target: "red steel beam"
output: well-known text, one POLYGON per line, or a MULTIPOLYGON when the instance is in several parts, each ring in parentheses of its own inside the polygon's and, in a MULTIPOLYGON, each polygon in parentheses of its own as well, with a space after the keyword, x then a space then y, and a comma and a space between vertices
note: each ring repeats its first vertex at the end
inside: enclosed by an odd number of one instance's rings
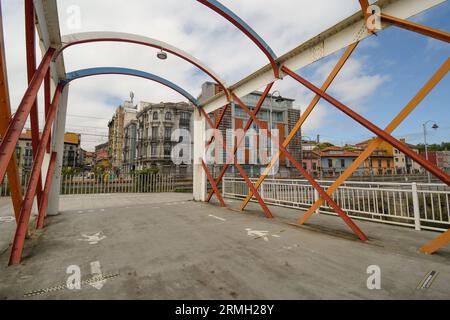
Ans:
MULTIPOLYGON (((44 93, 45 113, 45 118, 46 118, 50 109, 51 101, 51 83, 50 70, 48 70, 46 75, 44 79, 44 93)), ((50 133, 49 141, 46 148, 48 154, 49 152, 50 154, 51 139, 51 135, 50 133)))
MULTIPOLYGON (((254 192, 254 194, 259 203, 262 208, 264 213, 267 218, 273 218, 273 216, 266 204, 264 202, 262 198, 254 187, 252 183, 246 174, 245 170, 244 170, 238 162, 235 156, 231 152, 231 151, 223 140, 223 139, 220 134, 218 137, 220 142, 225 149, 228 155, 233 158, 234 163, 240 174, 243 178, 249 187, 252 192, 254 192)), ((200 110, 205 117, 208 122, 209 122, 211 126, 213 125, 212 121, 202 107, 200 110)), ((219 182, 215 182, 217 186, 217 184, 219 182)))
POLYGON ((33 77, 19 105, 13 118, 10 123, 6 132, 0 145, 0 181, 3 180, 8 164, 15 150, 16 145, 25 124, 28 116, 35 100, 41 84, 50 65, 55 49, 49 48, 43 58, 39 67, 33 77))
POLYGON ((21 260, 25 239, 28 229, 29 221, 37 186, 46 149, 46 146, 50 135, 51 129, 56 113, 60 96, 63 88, 63 84, 59 84, 56 90, 49 113, 47 116, 41 139, 39 143, 37 153, 35 154, 32 168, 28 185, 21 210, 19 221, 16 230, 13 242, 9 264, 12 265, 19 264, 21 260))
MULTIPOLYGON (((36 56, 35 52, 36 48, 36 44, 35 29, 36 19, 33 0, 25 0, 24 6, 25 10, 25 20, 26 42, 27 73, 28 79, 28 83, 30 83, 36 71, 36 56)), ((30 114, 30 118, 32 141, 32 146, 33 154, 36 154, 39 143, 40 136, 39 133, 39 123, 37 99, 36 97, 32 106, 30 114)), ((37 197, 39 206, 42 196, 42 179, 40 174, 38 178, 37 197)))
POLYGON ((224 207, 226 206, 222 196, 219 191, 217 185, 214 180, 214 179, 209 170, 205 162, 202 159, 202 166, 206 174, 211 186, 219 201, 221 206, 224 207))
POLYGON ((312 91, 320 96, 325 100, 375 134, 402 152, 414 160, 431 173, 437 177, 446 184, 450 186, 450 176, 428 161, 413 151, 403 143, 396 139, 386 132, 352 110, 339 101, 332 97, 322 90, 318 88, 308 81, 291 70, 284 66, 282 66, 282 71, 289 75, 293 78, 312 91))
MULTIPOLYGON (((300 172, 312 185, 319 193, 330 205, 336 212, 353 231, 359 238, 360 240, 365 241, 369 239, 367 237, 353 221, 339 206, 326 192, 315 180, 291 154, 288 150, 277 141, 273 139, 270 129, 266 131, 263 131, 268 138, 274 141, 281 152, 285 154, 288 158, 300 172)), ((238 97, 233 95, 233 97, 238 104, 246 111, 256 124, 261 128, 263 127, 263 123, 253 115, 248 108, 238 97)), ((255 190, 257 188, 252 188, 255 190)))
MULTIPOLYGON (((0 5, 0 138, 3 137, 7 130, 11 119, 11 108, 9 94, 7 71, 6 62, 4 42, 4 38, 2 17, 1 2, 0 5)), ((11 196, 16 222, 19 220, 20 210, 22 203, 22 193, 18 167, 14 152, 7 167, 8 181, 11 192, 11 196)))
POLYGON ((245 22, 236 20, 239 18, 230 12, 223 11, 224 7, 220 8, 217 3, 213 3, 212 1, 204 0, 196 0, 199 2, 208 7, 217 13, 230 22, 236 27, 252 41, 256 44, 259 49, 265 54, 269 61, 272 67, 275 77, 278 78, 279 76, 279 69, 278 65, 276 61, 276 56, 268 46, 253 30, 249 30, 249 27, 244 26, 245 22))
MULTIPOLYGON (((41 206, 40 205, 39 212, 36 227, 38 229, 42 229, 44 225, 44 220, 45 218, 49 195, 52 183, 54 171, 55 171, 56 164, 56 160, 57 152, 52 152, 46 176, 41 206)), ((49 138, 50 140, 50 136, 49 134, 49 138)))
MULTIPOLYGON (((212 187, 212 191, 211 195, 216 194, 221 206, 224 207, 226 206, 222 196, 219 191, 217 187, 217 183, 214 180, 214 178, 210 172, 206 164, 202 159, 202 166, 212 187)), ((207 116, 206 119, 211 128, 213 128, 217 130, 225 114, 225 113, 229 106, 229 104, 226 104, 222 109, 221 113, 220 113, 218 118, 215 117, 215 123, 212 123, 211 119, 207 116)), ((213 143, 215 136, 214 134, 210 139, 206 145, 205 150, 208 150, 209 146, 213 143)), ((208 203, 210 199, 209 197, 208 201, 208 203)))
MULTIPOLYGON (((244 140, 245 138, 245 134, 249 129, 251 125, 253 122, 253 117, 250 117, 246 124, 244 128, 244 134, 236 144, 236 145, 233 152, 234 153, 229 155, 224 166, 219 174, 218 178, 216 180, 216 184, 220 183, 224 175, 230 164, 233 160, 232 157, 234 157, 241 144, 244 140)), ((253 114, 256 115, 259 111, 261 108, 264 101, 271 89, 273 85, 273 83, 269 83, 266 87, 253 111, 253 114)), ((207 200, 207 202, 209 202, 213 194, 212 190, 208 195, 207 200)))
MULTIPOLYGON (((292 141, 312 112, 320 100, 322 98, 318 95, 315 95, 296 123, 291 131, 285 139, 282 144, 286 149, 292 141)), ((321 88, 322 90, 326 91, 335 79, 346 63, 360 42, 356 42, 347 47, 347 48, 334 67, 324 82, 321 88)), ((258 189, 263 182, 267 177, 269 172, 281 155, 281 152, 277 152, 272 158, 269 164, 265 169, 261 176, 255 184, 255 188, 258 189)), ((241 210, 244 210, 246 206, 253 196, 252 193, 248 193, 246 197, 243 201, 240 207, 241 210)))

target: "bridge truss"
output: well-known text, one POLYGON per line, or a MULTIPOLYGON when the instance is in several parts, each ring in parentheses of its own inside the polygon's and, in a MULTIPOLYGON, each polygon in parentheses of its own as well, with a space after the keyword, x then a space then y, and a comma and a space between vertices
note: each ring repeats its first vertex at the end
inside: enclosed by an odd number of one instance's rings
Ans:
MULTIPOLYGON (((0 132, 2 139, 0 146, 0 182, 8 174, 17 225, 10 257, 10 264, 20 264, 34 200, 37 199, 38 215, 36 229, 44 228, 45 216, 57 214, 59 210, 59 194, 69 83, 75 79, 102 74, 120 74, 136 76, 160 83, 180 93, 195 105, 194 138, 194 200, 209 202, 215 194, 221 206, 226 206, 218 187, 229 165, 234 164, 251 191, 239 206, 243 211, 251 199, 255 197, 267 218, 274 216, 257 191, 279 158, 284 155, 318 192, 320 197, 298 220, 299 225, 305 223, 324 202, 328 203, 344 221, 361 241, 369 239, 366 235, 332 198, 332 194, 370 155, 384 140, 411 158, 446 184, 450 186, 450 177, 430 162, 424 159, 391 135, 392 133, 446 75, 450 67, 449 58, 431 75, 429 80, 389 124, 385 129, 380 128, 326 92, 361 41, 391 26, 408 30, 449 43, 449 33, 405 20, 446 0, 380 0, 373 4, 382 10, 378 15, 367 0, 359 0, 361 10, 281 56, 277 56, 267 43, 240 17, 216 0, 197 0, 230 22, 250 39, 268 59, 267 65, 233 85, 229 86, 210 68, 186 52, 161 41, 137 35, 113 32, 96 32, 73 34, 61 37, 60 32, 56 0, 25 0, 25 16, 28 86, 14 116, 11 116, 4 51, 3 30, 0 30, 1 44, 0 51, 0 132), (204 140, 207 127, 218 128, 230 103, 237 103, 250 117, 243 129, 246 133, 253 124, 261 128, 265 128, 257 116, 274 83, 290 76, 300 84, 316 94, 282 144, 275 141, 279 151, 274 155, 265 171, 254 185, 243 168, 237 161, 235 155, 244 138, 240 138, 232 151, 219 136, 216 142, 224 146, 227 153, 226 162, 218 176, 214 179, 203 157, 215 138, 204 140), (287 147, 322 98, 377 136, 358 157, 326 191, 317 182, 289 152, 287 147), (62 51, 69 47, 85 43, 106 42, 125 42, 162 49, 187 61, 207 74, 222 88, 222 92, 200 104, 193 96, 171 81, 145 71, 112 67, 99 67, 66 73, 62 51), (34 161, 25 196, 21 192, 14 150, 28 117, 31 124, 34 161), (345 48, 343 54, 320 88, 300 75, 295 71, 345 48), (37 94, 42 85, 44 86, 45 123, 41 136, 39 132, 37 94), (265 88, 255 108, 251 110, 240 98, 261 87, 265 88), (375 31, 367 27, 368 23, 374 16, 382 21, 380 27, 375 31), (42 60, 36 65, 35 49, 37 41, 43 54, 42 60), (212 186, 211 192, 207 193, 207 182, 212 186), (216 116, 212 119, 209 115, 214 112, 216 116), (34 35, 37 28, 38 38, 34 35)), ((423 253, 432 253, 450 241, 450 230, 420 248, 423 253)), ((273 134, 268 130, 264 132, 270 140, 273 134)))

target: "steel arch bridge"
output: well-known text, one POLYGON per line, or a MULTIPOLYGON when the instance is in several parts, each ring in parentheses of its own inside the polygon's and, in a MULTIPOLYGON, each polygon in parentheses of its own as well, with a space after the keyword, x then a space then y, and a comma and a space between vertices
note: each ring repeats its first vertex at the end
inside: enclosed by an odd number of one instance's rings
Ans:
MULTIPOLYGON (((419 156, 408 147, 395 138, 391 134, 446 75, 450 67, 450 59, 446 60, 412 99, 383 130, 326 92, 360 42, 376 33, 393 26, 414 32, 446 42, 450 42, 449 33, 405 20, 446 0, 378 0, 372 7, 367 0, 359 0, 361 10, 281 56, 277 56, 267 43, 248 24, 232 11, 216 0, 197 0, 235 26, 253 42, 268 59, 267 65, 233 85, 227 86, 220 76, 202 62, 186 52, 162 41, 132 34, 113 32, 95 32, 72 34, 61 37, 60 33, 56 0, 25 0, 25 18, 28 86, 14 116, 11 115, 5 61, 3 34, 0 11, 0 62, 2 66, 0 77, 0 133, 2 138, 0 146, 0 182, 8 174, 17 225, 10 257, 10 264, 20 264, 25 239, 28 229, 33 202, 36 196, 39 210, 36 228, 43 228, 46 215, 58 214, 59 190, 69 84, 75 79, 102 74, 117 74, 141 77, 164 85, 181 94, 195 106, 194 143, 194 200, 209 202, 214 194, 222 206, 226 206, 217 187, 221 181, 228 166, 233 163, 249 187, 250 192, 241 204, 242 211, 254 196, 268 219, 274 216, 260 196, 258 189, 279 157, 284 154, 317 191, 321 197, 297 221, 302 225, 324 202, 328 203, 362 241, 369 239, 332 198, 332 194, 384 140, 407 155, 446 184, 450 186, 450 177, 433 164, 419 156), (234 150, 228 150, 227 162, 216 179, 211 174, 202 156, 213 141, 204 141, 205 127, 218 128, 225 112, 231 103, 236 103, 250 116, 244 128, 244 133, 254 124, 261 128, 262 124, 256 117, 273 84, 285 77, 290 77, 316 94, 285 140, 278 144, 279 150, 273 157, 268 167, 255 184, 251 182, 246 173, 233 156, 243 139, 239 140, 234 150), (321 98, 375 134, 377 137, 326 191, 316 181, 286 149, 321 98), (222 88, 222 92, 201 104, 190 94, 182 88, 168 80, 142 70, 108 67, 102 67, 66 72, 62 52, 70 47, 81 44, 106 41, 130 43, 157 48, 179 57, 206 73, 222 88), (25 195, 21 192, 14 152, 16 144, 28 118, 31 123, 34 160, 30 178, 25 195), (347 48, 320 88, 299 75, 296 71, 343 48, 347 48), (241 97, 265 85, 265 89, 255 108, 251 110, 241 101, 241 97), (41 136, 39 132, 37 95, 42 84, 44 88, 45 123, 41 136), (35 47, 38 40, 43 54, 42 60, 36 65, 35 47), (381 23, 376 30, 368 27, 376 19, 381 23), (213 120, 208 114, 220 109, 220 115, 213 120), (207 194, 207 182, 213 190, 207 194), (35 35, 37 28, 39 39, 35 35)), ((423 253, 432 253, 450 241, 450 229, 421 248, 423 253)), ((267 130, 268 139, 273 135, 267 130)), ((221 144, 227 148, 222 139, 221 144)))

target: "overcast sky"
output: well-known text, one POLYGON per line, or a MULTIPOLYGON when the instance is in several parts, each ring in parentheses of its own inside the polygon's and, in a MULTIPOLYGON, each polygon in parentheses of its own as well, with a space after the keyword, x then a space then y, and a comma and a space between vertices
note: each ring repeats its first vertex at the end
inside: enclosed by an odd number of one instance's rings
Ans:
MULTIPOLYGON (((185 50, 204 62, 231 85, 268 62, 253 43, 222 17, 194 0, 59 0, 58 5, 61 33, 65 34, 89 31, 118 31, 139 34, 164 41, 185 50), (69 18, 75 9, 80 11, 80 25, 74 28, 69 18)), ((449 45, 407 31, 390 28, 360 45, 337 79, 329 92, 383 128, 414 95, 450 54, 449 45)), ((265 0, 263 6, 260 0, 220 1, 242 17, 270 46, 279 56, 358 10, 358 0, 265 0)), ((136 101, 186 101, 183 97, 160 85, 138 78, 108 75, 88 78, 71 83, 70 88, 67 130, 83 133, 82 146, 91 151, 95 145, 106 141, 107 123, 116 107, 134 91, 136 101)), ((102 66, 118 66, 138 69, 159 75, 179 85, 195 96, 199 95, 201 84, 210 78, 185 61, 170 55, 166 61, 157 60, 155 49, 130 44, 110 43, 97 43, 72 47, 63 52, 67 72, 83 68, 102 66)), ((26 75, 23 14, 23 0, 2 0, 9 84, 13 111, 17 106, 26 88, 26 75)), ((394 134, 399 137, 406 137, 410 143, 421 143, 421 123, 430 119, 437 121, 441 129, 430 133, 430 141, 435 142, 450 140, 449 81, 448 76, 394 134)), ((322 139, 337 143, 354 143, 372 136, 368 131, 335 110, 325 102, 321 102, 305 125, 305 133, 311 137, 321 133, 322 139)), ((427 25, 449 31, 450 6, 449 1, 413 19, 427 25)), ((275 86, 283 96, 294 98, 296 107, 304 109, 313 96, 288 77, 275 86)), ((340 52, 298 72, 319 86, 339 57, 340 52)))

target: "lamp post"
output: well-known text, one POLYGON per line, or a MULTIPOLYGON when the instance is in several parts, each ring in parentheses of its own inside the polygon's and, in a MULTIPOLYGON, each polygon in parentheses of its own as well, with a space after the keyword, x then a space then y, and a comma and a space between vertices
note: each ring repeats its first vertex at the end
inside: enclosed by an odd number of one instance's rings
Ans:
POLYGON ((279 95, 275 97, 275 102, 279 103, 284 101, 284 98, 283 98, 278 90, 275 90, 270 96, 270 100, 269 119, 269 124, 270 130, 273 129, 273 120, 272 116, 273 110, 273 99, 276 93, 279 95))
MULTIPOLYGON (((435 121, 431 120, 429 120, 422 124, 423 125, 424 139, 425 155, 427 162, 429 159, 428 155, 427 136, 427 124, 431 122, 435 122, 434 123, 431 128, 435 130, 439 128, 435 121)), ((427 171, 427 175, 428 183, 431 183, 431 176, 429 172, 430 171, 427 171)))
MULTIPOLYGON (((278 90, 274 90, 271 95, 270 93, 269 104, 269 125, 268 123, 269 130, 272 130, 273 128, 273 120, 272 116, 273 108, 273 100, 276 93, 278 94, 275 98, 275 102, 279 103, 284 101, 284 98, 283 98, 278 90)), ((271 142, 270 144, 268 140, 269 146, 271 146, 271 142)), ((272 149, 271 152, 270 154, 272 154, 272 149)))

